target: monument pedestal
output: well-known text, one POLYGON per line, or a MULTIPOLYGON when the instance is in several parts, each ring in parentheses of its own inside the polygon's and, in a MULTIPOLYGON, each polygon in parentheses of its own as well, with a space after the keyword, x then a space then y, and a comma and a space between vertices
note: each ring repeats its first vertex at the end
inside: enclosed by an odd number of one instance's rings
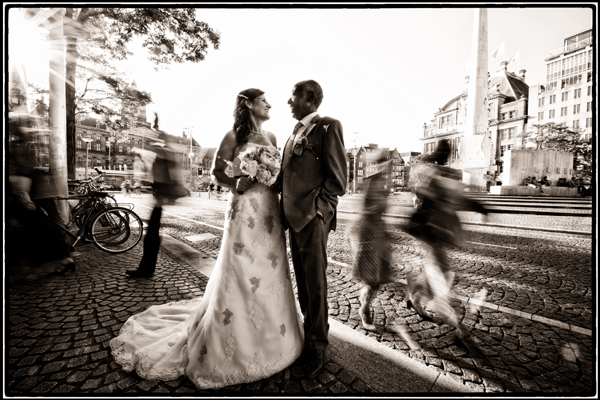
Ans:
POLYGON ((484 177, 488 171, 487 167, 472 167, 465 166, 463 169, 463 183, 467 186, 470 191, 474 191, 483 192, 487 191, 487 181, 484 177))
POLYGON ((485 177, 489 169, 490 152, 489 139, 486 134, 478 134, 480 135, 465 136, 461 138, 460 147, 460 160, 452 167, 458 168, 463 170, 463 183, 472 191, 487 191, 487 181, 485 177))

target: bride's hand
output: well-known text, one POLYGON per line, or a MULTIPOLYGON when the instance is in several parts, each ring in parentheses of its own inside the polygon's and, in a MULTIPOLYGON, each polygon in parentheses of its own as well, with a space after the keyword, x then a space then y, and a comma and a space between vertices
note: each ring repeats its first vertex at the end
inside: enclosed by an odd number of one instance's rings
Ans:
POLYGON ((241 177, 237 179, 236 184, 236 191, 241 194, 252 187, 253 183, 249 178, 245 177, 241 177))

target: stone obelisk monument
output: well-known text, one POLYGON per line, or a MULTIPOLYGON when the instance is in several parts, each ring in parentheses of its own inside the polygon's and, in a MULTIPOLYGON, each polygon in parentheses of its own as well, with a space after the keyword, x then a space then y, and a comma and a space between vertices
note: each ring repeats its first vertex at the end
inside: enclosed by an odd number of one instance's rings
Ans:
POLYGON ((460 160, 458 166, 463 169, 463 182, 469 186, 472 191, 486 191, 486 181, 484 176, 488 170, 490 163, 491 140, 488 131, 488 113, 487 106, 488 84, 488 49, 487 26, 487 8, 475 9, 470 73, 467 102, 467 109, 464 135, 461 139, 459 151, 460 160))

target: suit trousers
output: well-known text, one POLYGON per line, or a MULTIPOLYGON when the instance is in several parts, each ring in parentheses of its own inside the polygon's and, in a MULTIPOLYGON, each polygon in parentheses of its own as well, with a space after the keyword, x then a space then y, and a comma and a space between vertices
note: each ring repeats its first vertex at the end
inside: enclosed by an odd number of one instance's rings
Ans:
POLYGON ((289 229, 290 243, 293 264, 297 285, 299 301, 304 318, 305 347, 311 350, 325 350, 328 345, 328 332, 329 328, 328 319, 327 286, 327 279, 326 275, 327 263, 326 249, 330 227, 321 217, 317 216, 299 232, 294 232, 292 228, 289 229))
POLYGON ((138 268, 138 271, 149 274, 153 274, 155 270, 161 241, 159 232, 162 213, 162 205, 161 207, 158 202, 154 207, 152 211, 143 245, 143 256, 138 268))

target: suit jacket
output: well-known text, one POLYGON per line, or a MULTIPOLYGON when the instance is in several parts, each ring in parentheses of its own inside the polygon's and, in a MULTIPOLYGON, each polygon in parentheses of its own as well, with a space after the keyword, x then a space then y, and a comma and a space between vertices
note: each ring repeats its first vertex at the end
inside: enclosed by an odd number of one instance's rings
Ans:
POLYGON ((340 122, 333 118, 316 115, 307 127, 303 134, 307 137, 309 145, 304 147, 300 155, 293 152, 294 135, 290 136, 284 148, 281 175, 281 202, 282 218, 285 230, 290 227, 296 232, 301 231, 317 214, 317 208, 323 215, 324 221, 329 224, 333 231, 336 227, 336 209, 338 202, 338 196, 345 194, 347 178, 347 167, 346 152, 343 140, 343 130, 340 122))

